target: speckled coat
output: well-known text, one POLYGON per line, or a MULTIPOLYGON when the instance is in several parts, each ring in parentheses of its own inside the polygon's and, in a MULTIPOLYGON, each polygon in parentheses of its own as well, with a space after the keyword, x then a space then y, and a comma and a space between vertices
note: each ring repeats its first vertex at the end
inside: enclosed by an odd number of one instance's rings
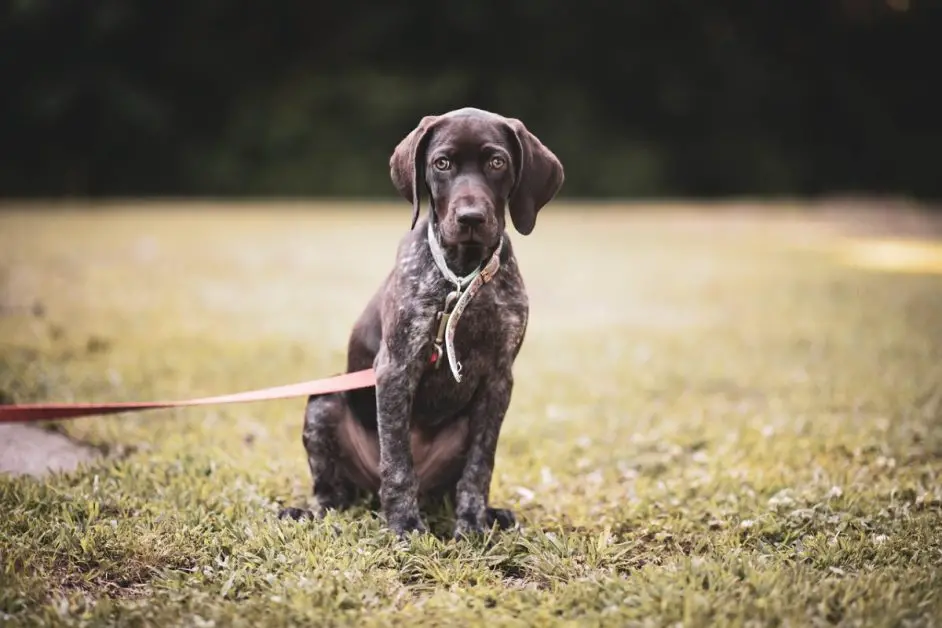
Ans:
MULTIPOLYGON (((348 346, 348 371, 375 368, 377 387, 314 397, 308 400, 303 435, 319 511, 347 507, 363 490, 378 494, 387 525, 398 534, 427 530, 418 508, 421 495, 450 495, 455 505, 457 537, 514 524, 512 513, 490 507, 489 492, 498 440, 513 388, 513 365, 525 336, 529 313, 527 294, 505 223, 505 205, 521 234, 532 231, 537 211, 553 197, 564 181, 561 163, 519 121, 474 109, 465 109, 440 116, 428 116, 400 143, 390 161, 392 181, 414 207, 413 228, 401 238, 392 270, 355 323, 348 346), (430 192, 430 215, 435 212, 434 233, 442 245, 448 267, 461 276, 486 262, 503 236, 499 272, 470 300, 455 330, 454 345, 463 378, 458 383, 445 363, 431 363, 438 315, 454 287, 435 264, 426 234, 428 215, 418 220, 419 193, 423 186, 430 192), (462 219, 473 212, 474 221, 462 219)), ((297 517, 307 512, 288 508, 282 514, 297 517)))

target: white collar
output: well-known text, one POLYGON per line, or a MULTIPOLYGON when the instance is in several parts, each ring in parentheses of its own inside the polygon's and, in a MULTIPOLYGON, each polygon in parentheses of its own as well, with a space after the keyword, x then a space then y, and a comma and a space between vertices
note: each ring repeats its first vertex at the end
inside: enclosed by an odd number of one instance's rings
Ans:
POLYGON ((455 286, 455 291, 447 296, 445 306, 446 311, 449 303, 455 302, 452 312, 443 311, 442 315, 448 317, 443 329, 439 333, 435 340, 435 352, 434 358, 436 366, 441 356, 441 341, 445 341, 449 364, 456 381, 461 382, 461 364, 457 361, 454 348, 454 333, 461 315, 470 300, 484 284, 488 283, 500 269, 500 257, 504 241, 503 233, 493 254, 485 265, 479 265, 474 271, 463 277, 459 277, 449 268, 442 248, 435 233, 433 223, 435 210, 430 208, 427 232, 427 237, 432 256, 438 268, 444 277, 455 286), (444 331, 444 338, 440 337, 444 331))

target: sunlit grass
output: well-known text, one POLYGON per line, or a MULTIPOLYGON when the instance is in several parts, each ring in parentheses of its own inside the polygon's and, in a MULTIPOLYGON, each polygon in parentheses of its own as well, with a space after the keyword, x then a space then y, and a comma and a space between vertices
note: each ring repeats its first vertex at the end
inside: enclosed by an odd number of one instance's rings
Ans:
MULTIPOLYGON (((531 327, 518 362, 513 403, 503 432, 492 494, 495 503, 515 509, 523 527, 482 546, 421 537, 402 549, 365 508, 305 526, 275 520, 278 505, 306 500, 311 485, 300 442, 302 399, 76 420, 60 425, 67 434, 108 450, 101 462, 68 475, 0 480, 0 624, 273 625, 308 622, 364 625, 600 623, 610 625, 741 623, 928 625, 942 613, 942 387, 942 283, 932 242, 918 255, 875 266, 868 239, 857 241, 792 213, 709 215, 687 208, 635 208, 633 213, 560 205, 545 212, 531 237, 512 236, 531 297, 531 327)), ((218 394, 327 376, 342 368, 349 327, 388 270, 410 214, 407 204, 356 207, 341 205, 187 205, 45 212, 7 210, 0 218, 0 393, 11 400, 131 400, 218 394)))
POLYGON ((906 240, 884 239, 868 240, 853 241, 843 248, 843 256, 844 262, 866 268, 896 272, 905 272, 942 274, 942 243, 906 240))

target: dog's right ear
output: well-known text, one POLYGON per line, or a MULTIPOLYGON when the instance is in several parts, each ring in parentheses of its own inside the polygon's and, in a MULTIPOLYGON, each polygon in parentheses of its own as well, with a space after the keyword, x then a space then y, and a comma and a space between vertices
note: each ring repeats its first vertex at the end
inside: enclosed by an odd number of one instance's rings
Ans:
POLYGON ((418 219, 420 209, 421 191, 425 184, 424 175, 425 146, 427 146, 428 132, 440 116, 425 116, 420 121, 417 127, 402 139, 393 152, 390 158, 390 175, 392 182, 402 196, 413 204, 413 210, 412 223, 410 229, 414 228, 418 219))

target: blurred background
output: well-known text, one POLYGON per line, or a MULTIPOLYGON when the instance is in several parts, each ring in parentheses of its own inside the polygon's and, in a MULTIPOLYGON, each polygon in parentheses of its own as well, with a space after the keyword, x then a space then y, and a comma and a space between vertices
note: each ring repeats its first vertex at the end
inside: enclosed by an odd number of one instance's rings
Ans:
POLYGON ((655 2, 414 0, 408 3, 215 0, 8 0, 2 3, 0 130, 5 161, 0 171, 0 195, 7 197, 184 196, 304 196, 393 197, 386 161, 396 143, 424 116, 469 104, 522 119, 566 163, 567 181, 562 197, 804 196, 864 193, 931 199, 942 193, 936 160, 942 124, 938 63, 942 56, 942 2, 927 0, 808 0, 704 2, 661 0, 655 2))

